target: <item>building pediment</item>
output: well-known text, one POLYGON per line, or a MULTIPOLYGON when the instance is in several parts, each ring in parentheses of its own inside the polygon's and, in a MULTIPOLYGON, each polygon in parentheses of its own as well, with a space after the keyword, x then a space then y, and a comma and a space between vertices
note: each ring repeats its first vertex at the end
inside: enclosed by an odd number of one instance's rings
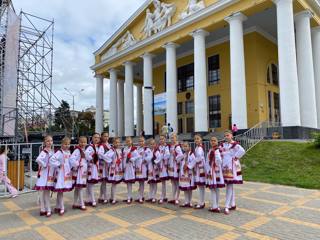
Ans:
POLYGON ((169 1, 159 0, 147 0, 120 28, 120 29, 95 52, 96 57, 98 55, 100 60, 108 59, 117 53, 153 35, 162 31, 168 27, 188 17, 212 4, 220 0, 173 0, 169 1))

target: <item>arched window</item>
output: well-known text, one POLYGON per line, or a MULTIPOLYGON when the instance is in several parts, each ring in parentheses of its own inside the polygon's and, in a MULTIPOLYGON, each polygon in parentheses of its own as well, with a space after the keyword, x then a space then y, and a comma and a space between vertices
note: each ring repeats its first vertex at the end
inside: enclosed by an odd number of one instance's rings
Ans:
POLYGON ((269 64, 267 71, 267 83, 277 85, 279 85, 279 79, 278 70, 278 66, 272 63, 273 64, 269 64))

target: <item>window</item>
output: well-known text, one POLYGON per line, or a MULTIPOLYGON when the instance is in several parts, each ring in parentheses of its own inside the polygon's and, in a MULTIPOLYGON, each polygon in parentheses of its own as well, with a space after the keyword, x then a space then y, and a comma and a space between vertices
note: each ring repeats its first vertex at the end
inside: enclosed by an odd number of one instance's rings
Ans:
POLYGON ((270 91, 268 91, 268 102, 269 116, 269 121, 273 121, 273 117, 272 104, 272 92, 270 91))
POLYGON ((184 114, 183 113, 183 103, 182 102, 178 102, 177 111, 178 111, 178 115, 184 114))
POLYGON ((187 129, 187 133, 193 133, 194 131, 194 119, 192 118, 187 118, 187 127, 186 125, 187 129))
POLYGON ((275 122, 280 122, 280 101, 279 94, 277 93, 273 93, 274 103, 274 118, 275 122))
POLYGON ((178 120, 178 133, 183 133, 183 120, 184 119, 180 118, 178 120))
POLYGON ((209 85, 211 85, 218 84, 220 81, 220 64, 219 55, 215 55, 208 58, 208 81, 209 85))
POLYGON ((277 85, 279 84, 278 69, 277 65, 273 64, 271 64, 268 66, 267 73, 267 83, 277 85))
POLYGON ((189 101, 186 101, 185 104, 185 112, 186 114, 190 114, 194 113, 194 104, 193 100, 189 101))
POLYGON ((191 90, 194 88, 194 64, 192 63, 178 68, 178 92, 182 92, 186 91, 191 90))
POLYGON ((214 96, 210 96, 209 99, 209 127, 212 128, 220 128, 221 126, 221 108, 220 95, 216 95, 214 96))

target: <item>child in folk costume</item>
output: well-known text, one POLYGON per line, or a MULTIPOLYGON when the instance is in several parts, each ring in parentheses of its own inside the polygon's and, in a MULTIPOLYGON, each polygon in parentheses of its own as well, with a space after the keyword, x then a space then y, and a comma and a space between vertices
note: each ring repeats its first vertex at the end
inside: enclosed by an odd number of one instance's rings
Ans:
POLYGON ((123 148, 123 160, 124 176, 123 180, 127 185, 127 203, 130 204, 132 203, 132 184, 135 183, 135 161, 140 158, 136 148, 136 147, 133 146, 132 138, 130 137, 126 137, 126 144, 127 146, 123 148))
POLYGON ((168 163, 170 156, 170 149, 169 151, 170 146, 166 144, 166 136, 164 135, 160 135, 159 144, 158 148, 160 153, 160 158, 156 159, 155 162, 158 166, 160 170, 159 179, 161 182, 162 186, 161 191, 161 195, 159 200, 159 204, 163 204, 162 203, 167 201, 166 194, 166 182, 168 179, 168 170, 167 172, 168 163))
POLYGON ((221 146, 221 152, 223 161, 222 162, 222 168, 224 180, 226 184, 226 197, 225 210, 225 214, 229 214, 229 210, 236 210, 235 197, 235 193, 233 184, 241 184, 243 183, 241 170, 240 159, 245 153, 245 151, 239 144, 239 143, 233 140, 233 136, 231 131, 226 131, 224 135, 225 141, 221 146))
POLYGON ((170 156, 169 161, 168 170, 169 178, 171 179, 172 189, 172 200, 169 201, 169 203, 179 204, 179 196, 180 192, 179 185, 179 178, 180 162, 183 158, 184 156, 180 145, 177 140, 177 136, 174 132, 171 136, 170 156))
POLYGON ((7 177, 6 170, 7 155, 5 146, 1 146, 0 149, 0 183, 3 182, 11 195, 12 198, 14 198, 18 196, 18 190, 11 184, 11 180, 7 177))
POLYGON ((83 136, 82 135, 79 139, 79 145, 75 147, 75 149, 72 154, 70 158, 70 163, 73 170, 75 179, 74 180, 74 200, 73 209, 87 210, 86 209, 85 204, 83 198, 83 193, 82 189, 87 187, 87 167, 88 169, 87 161, 85 157, 85 149, 87 145, 87 138, 83 136))
POLYGON ((135 201, 143 204, 144 200, 144 186, 145 180, 146 182, 148 178, 147 171, 148 163, 149 163, 152 157, 152 153, 150 149, 151 148, 146 147, 145 144, 145 139, 143 136, 139 137, 139 145, 137 149, 137 151, 140 157, 136 160, 135 165, 135 169, 136 179, 139 183, 139 187, 138 194, 139 194, 138 199, 135 201))
POLYGON ((45 216, 50 217, 51 215, 50 196, 50 190, 53 190, 54 186, 54 168, 50 167, 49 160, 52 156, 54 153, 52 149, 53 140, 51 136, 49 135, 44 138, 44 148, 41 152, 39 156, 37 157, 36 161, 38 164, 38 172, 36 184, 34 188, 36 190, 40 192, 40 216, 45 216))
POLYGON ((184 154, 180 164, 179 175, 179 187, 181 191, 184 191, 185 199, 185 203, 179 206, 184 207, 193 207, 192 204, 192 191, 196 189, 196 187, 194 183, 194 172, 193 170, 196 164, 196 161, 194 153, 191 150, 190 146, 188 142, 184 142, 183 144, 183 148, 184 154))
POLYGON ((202 137, 197 134, 194 136, 194 140, 196 145, 194 154, 195 154, 196 161, 196 165, 194 169, 195 171, 195 185, 198 187, 199 191, 199 203, 194 206, 195 209, 201 209, 205 207, 205 160, 204 149, 202 143, 202 137))
POLYGON ((92 137, 92 144, 88 145, 85 151, 85 156, 88 163, 88 169, 87 190, 87 201, 84 203, 88 206, 96 207, 96 203, 94 194, 94 190, 93 189, 95 183, 96 185, 99 181, 99 165, 98 154, 98 150, 100 139, 100 134, 98 133, 94 133, 92 137))
POLYGON ((99 146, 98 152, 99 160, 99 170, 101 186, 100 187, 100 195, 97 202, 105 204, 108 203, 107 192, 106 184, 108 180, 108 166, 107 162, 103 160, 103 155, 111 149, 111 145, 108 142, 109 138, 109 134, 107 132, 103 132, 102 134, 101 132, 101 142, 99 146))
POLYGON ((120 138, 114 138, 113 141, 113 146, 108 152, 103 155, 103 158, 107 163, 109 167, 108 172, 108 182, 112 184, 111 187, 111 196, 110 200, 111 204, 116 204, 117 202, 115 194, 116 192, 116 186, 123 181, 123 170, 122 157, 123 159, 122 152, 120 146, 120 138))
POLYGON ((209 211, 218 213, 220 212, 219 203, 219 196, 220 192, 219 189, 225 187, 222 171, 222 161, 220 153, 220 150, 218 146, 218 139, 215 137, 211 137, 210 142, 212 148, 211 148, 207 154, 206 163, 206 174, 207 172, 206 181, 206 185, 211 191, 211 197, 212 207, 209 208, 209 211))
POLYGON ((149 194, 149 199, 146 201, 154 203, 156 202, 157 184, 160 180, 159 178, 160 170, 158 165, 157 162, 159 163, 161 160, 161 155, 159 150, 154 139, 150 139, 149 141, 149 145, 151 150, 151 154, 152 156, 148 164, 148 174, 149 194))
POLYGON ((72 191, 73 187, 72 178, 72 173, 69 159, 71 155, 69 150, 70 146, 70 138, 66 137, 62 139, 61 148, 61 149, 56 152, 50 159, 50 166, 54 168, 55 168, 56 176, 56 180, 53 192, 57 192, 57 196, 55 212, 62 216, 65 212, 64 208, 63 197, 63 193, 66 192, 72 191))

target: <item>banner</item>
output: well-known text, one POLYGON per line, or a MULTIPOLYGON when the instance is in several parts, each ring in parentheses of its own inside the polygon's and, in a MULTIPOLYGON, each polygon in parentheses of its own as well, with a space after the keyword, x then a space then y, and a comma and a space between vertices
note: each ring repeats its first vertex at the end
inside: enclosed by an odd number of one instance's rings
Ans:
POLYGON ((166 94, 165 92, 160 94, 154 95, 154 115, 162 115, 166 114, 166 94))
POLYGON ((2 92, 3 96, 2 103, 3 111, 3 136, 15 136, 16 120, 17 108, 16 104, 17 96, 17 86, 18 78, 17 73, 18 65, 19 43, 20 19, 11 8, 8 8, 8 20, 6 40, 5 53, 5 58, 4 75, 2 92))

